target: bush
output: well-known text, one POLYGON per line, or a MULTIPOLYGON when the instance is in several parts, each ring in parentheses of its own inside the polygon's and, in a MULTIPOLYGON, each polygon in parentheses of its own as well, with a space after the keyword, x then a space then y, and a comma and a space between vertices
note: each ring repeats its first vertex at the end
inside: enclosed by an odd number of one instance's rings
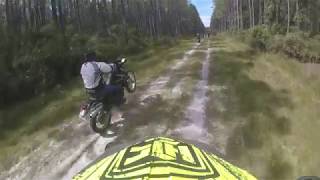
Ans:
POLYGON ((306 48, 306 47, 302 39, 298 36, 294 34, 292 34, 285 36, 281 36, 279 35, 274 37, 273 42, 270 47, 271 50, 279 52, 284 52, 289 55, 295 57, 300 55, 306 48))
POLYGON ((305 33, 301 33, 297 32, 298 33, 291 33, 285 36, 281 35, 274 36, 272 40, 272 44, 270 45, 269 49, 277 52, 282 52, 291 57, 295 58, 301 62, 320 63, 320 55, 318 51, 318 47, 320 47, 320 43, 316 40, 309 39, 307 38, 305 33))
POLYGON ((260 26, 256 27, 251 30, 249 40, 250 46, 256 49, 261 50, 266 50, 269 43, 270 37, 271 37, 269 32, 267 28, 263 26, 260 26))
POLYGON ((309 34, 301 31, 297 31, 284 35, 281 34, 283 30, 277 29, 276 25, 268 29, 266 26, 258 26, 248 31, 239 32, 235 34, 235 38, 241 41, 247 42, 252 48, 263 51, 267 50, 270 51, 282 52, 291 57, 295 58, 301 62, 306 63, 306 62, 311 63, 320 63, 320 54, 319 50, 320 46, 320 36, 318 35, 314 36, 310 39, 309 34))
POLYGON ((242 42, 246 42, 250 39, 248 35, 248 32, 246 31, 241 31, 237 33, 236 32, 235 37, 236 39, 242 42))
POLYGON ((320 33, 319 35, 315 35, 313 38, 318 41, 320 42, 320 33))
POLYGON ((283 48, 288 50, 288 51, 292 50, 301 51, 305 49, 306 47, 306 46, 303 39, 299 36, 298 36, 295 34, 287 34, 289 35, 285 36, 284 46, 283 48))
POLYGON ((121 45, 116 42, 112 44, 113 43, 107 42, 109 43, 99 43, 95 49, 99 58, 108 59, 106 60, 111 60, 115 59, 119 56, 123 55, 124 52, 123 51, 124 48, 122 47, 121 49, 121 45))
POLYGON ((274 35, 279 34, 285 35, 287 30, 286 27, 280 24, 273 24, 270 28, 270 33, 274 35))
POLYGON ((7 48, 0 48, 0 62, 1 66, 0 89, 3 98, 0 103, 0 107, 5 105, 7 106, 39 94, 57 85, 68 81, 73 76, 78 75, 80 63, 79 58, 85 45, 75 40, 76 35, 70 37, 63 34, 52 26, 48 25, 42 28, 39 32, 27 33, 21 36, 22 38, 18 40, 14 40, 0 43, 0 45, 7 48))
POLYGON ((161 37, 154 41, 154 45, 157 46, 162 45, 171 46, 175 44, 176 43, 176 39, 174 37, 164 36, 165 37, 161 37))
POLYGON ((134 39, 129 39, 128 42, 127 46, 126 44, 125 52, 128 54, 133 54, 141 52, 145 47, 145 45, 144 44, 140 44, 139 41, 135 41, 134 39))

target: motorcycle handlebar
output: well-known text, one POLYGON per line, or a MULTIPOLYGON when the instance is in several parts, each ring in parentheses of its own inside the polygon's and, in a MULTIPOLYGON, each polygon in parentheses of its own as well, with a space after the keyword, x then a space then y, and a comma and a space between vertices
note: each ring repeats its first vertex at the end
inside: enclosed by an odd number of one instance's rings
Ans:
POLYGON ((122 59, 118 59, 113 62, 115 64, 121 65, 125 63, 126 62, 126 58, 120 58, 122 59))
POLYGON ((127 59, 125 58, 118 58, 115 60, 102 60, 102 62, 113 63, 111 64, 121 65, 126 63, 127 59))

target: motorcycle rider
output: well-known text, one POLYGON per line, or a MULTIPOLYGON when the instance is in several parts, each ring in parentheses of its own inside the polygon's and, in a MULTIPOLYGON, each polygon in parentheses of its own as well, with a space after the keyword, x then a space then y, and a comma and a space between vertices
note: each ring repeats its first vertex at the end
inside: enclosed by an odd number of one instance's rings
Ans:
POLYGON ((199 32, 198 34, 197 32, 196 37, 198 41, 199 44, 201 41, 201 37, 199 32))
POLYGON ((80 72, 83 80, 84 86, 85 87, 87 92, 92 98, 103 101, 106 97, 114 98, 111 100, 115 101, 115 104, 119 106, 125 102, 124 93, 124 89, 120 85, 116 85, 106 84, 103 79, 103 74, 110 75, 115 72, 117 71, 116 66, 115 64, 109 64, 102 62, 97 62, 96 52, 91 52, 87 54, 86 53, 85 59, 83 63, 81 68, 81 72, 80 72))

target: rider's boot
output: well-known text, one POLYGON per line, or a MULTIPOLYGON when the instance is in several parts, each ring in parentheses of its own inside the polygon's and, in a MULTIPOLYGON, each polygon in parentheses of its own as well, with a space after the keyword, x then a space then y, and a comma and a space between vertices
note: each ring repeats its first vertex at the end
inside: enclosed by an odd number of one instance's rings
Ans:
POLYGON ((127 99, 125 97, 121 97, 123 98, 120 98, 120 104, 122 105, 126 103, 127 101, 127 99))
POLYGON ((122 89, 118 94, 118 104, 119 106, 125 104, 127 100, 126 99, 124 94, 124 90, 122 87, 122 89))

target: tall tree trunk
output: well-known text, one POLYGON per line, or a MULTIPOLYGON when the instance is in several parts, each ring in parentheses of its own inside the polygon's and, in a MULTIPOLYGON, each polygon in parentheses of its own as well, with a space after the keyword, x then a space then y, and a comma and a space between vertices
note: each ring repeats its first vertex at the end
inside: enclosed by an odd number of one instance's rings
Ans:
POLYGON ((77 17, 78 31, 80 32, 82 25, 81 21, 81 17, 80 14, 81 14, 79 2, 81 0, 76 0, 76 7, 77 17))
POLYGON ((290 31, 290 0, 287 0, 287 20, 288 18, 287 27, 287 33, 291 32, 290 31))
POLYGON ((127 26, 126 15, 126 11, 125 4, 124 0, 121 0, 121 7, 122 21, 123 31, 126 43, 127 41, 128 43, 128 35, 127 26))
POLYGON ((268 24, 267 17, 267 7, 266 0, 263 0, 263 21, 266 26, 268 24))
POLYGON ((253 24, 252 23, 252 13, 251 0, 248 0, 249 14, 249 18, 250 26, 248 27, 252 28, 253 24))
POLYGON ((53 19, 56 25, 58 25, 58 20, 57 11, 57 7, 56 0, 51 0, 51 4, 52 14, 53 19))
POLYGON ((262 25, 263 24, 262 17, 263 19, 262 12, 262 5, 261 0, 258 0, 259 6, 259 25, 262 25))
POLYGON ((22 1, 23 5, 22 4, 23 8, 23 19, 25 27, 25 31, 29 30, 29 24, 27 14, 27 9, 26 11, 27 7, 26 4, 26 0, 24 0, 22 1))
POLYGON ((46 23, 46 1, 42 1, 40 0, 39 4, 39 8, 41 21, 41 25, 47 24, 46 23))
POLYGON ((65 27, 64 16, 62 4, 62 1, 61 3, 62 0, 58 0, 58 5, 59 19, 59 24, 62 31, 64 31, 65 27))
POLYGON ((251 0, 252 6, 251 4, 252 14, 252 27, 256 26, 255 25, 255 13, 254 0, 251 0))
POLYGON ((299 30, 301 30, 300 21, 300 11, 299 4, 299 0, 296 0, 296 12, 295 16, 296 18, 296 22, 295 22, 297 27, 298 27, 299 30))
POLYGON ((240 27, 242 31, 244 27, 243 20, 243 5, 242 1, 244 0, 240 0, 240 25, 241 23, 240 27))
POLYGON ((39 31, 41 26, 41 17, 40 10, 39 5, 40 7, 39 2, 39 0, 35 0, 34 11, 35 9, 35 14, 36 30, 39 31))
POLYGON ((6 16, 6 20, 8 31, 9 32, 10 32, 11 24, 11 18, 10 7, 9 0, 6 0, 5 3, 6 16))

